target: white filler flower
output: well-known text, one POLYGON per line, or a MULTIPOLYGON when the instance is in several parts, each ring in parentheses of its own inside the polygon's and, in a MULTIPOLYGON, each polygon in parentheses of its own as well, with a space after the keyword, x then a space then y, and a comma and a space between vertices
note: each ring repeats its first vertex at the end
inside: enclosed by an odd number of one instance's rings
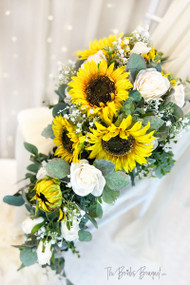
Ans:
POLYGON ((80 230, 79 225, 80 221, 79 223, 75 217, 72 222, 73 223, 71 228, 70 229, 70 230, 67 228, 66 221, 63 221, 61 224, 61 228, 62 236, 63 236, 65 240, 69 241, 73 241, 77 239, 78 239, 78 231, 80 230))
POLYGON ((23 221, 21 226, 24 233, 26 234, 30 234, 34 226, 43 222, 45 220, 41 217, 39 217, 37 218, 32 220, 32 219, 28 217, 29 218, 27 218, 23 221))
POLYGON ((71 180, 71 185, 73 190, 77 195, 81 196, 85 196, 91 193, 92 194, 97 197, 101 195, 103 191, 106 182, 104 177, 103 176, 101 171, 92 165, 89 164, 87 160, 84 159, 79 161, 79 163, 72 163, 71 166, 70 170, 71 180))
POLYGON ((38 262, 40 265, 44 265, 46 264, 50 265, 50 260, 52 256, 51 245, 51 243, 49 242, 42 243, 44 242, 42 241, 41 240, 38 246, 37 251, 38 262), (43 250, 44 247, 44 252, 43 250))
POLYGON ((159 72, 154 68, 150 68, 145 70, 141 70, 138 74, 134 83, 134 89, 138 90, 144 98, 147 101, 151 99, 158 99, 163 95, 166 93, 170 86, 170 82, 169 82, 168 78, 165 77, 159 72))

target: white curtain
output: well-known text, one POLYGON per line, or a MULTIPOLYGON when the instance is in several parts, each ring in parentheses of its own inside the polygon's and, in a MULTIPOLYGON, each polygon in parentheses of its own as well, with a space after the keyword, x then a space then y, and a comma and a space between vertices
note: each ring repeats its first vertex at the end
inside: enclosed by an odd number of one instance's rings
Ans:
MULTIPOLYGON (((68 0, 1 0, 0 3, 0 131, 1 135, 0 142, 0 157, 14 157, 14 152, 15 136, 17 123, 16 118, 19 111, 23 109, 43 106, 42 101, 45 100, 46 104, 54 102, 57 98, 54 92, 55 82, 53 78, 57 73, 57 62, 61 62, 66 63, 69 58, 74 59, 76 50, 86 48, 91 40, 107 36, 112 33, 119 33, 133 30, 138 25, 142 25, 151 2, 157 4, 157 15, 162 17, 172 0, 68 0)), ((155 29, 155 23, 152 24, 151 30, 155 29)))

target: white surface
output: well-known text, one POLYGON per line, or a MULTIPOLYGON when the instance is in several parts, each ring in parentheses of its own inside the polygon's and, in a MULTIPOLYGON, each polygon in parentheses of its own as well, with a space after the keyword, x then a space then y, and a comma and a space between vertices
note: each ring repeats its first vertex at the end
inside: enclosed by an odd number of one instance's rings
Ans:
MULTIPOLYGON (((168 187, 174 187, 175 194, 160 218, 156 223, 154 230, 155 239, 153 244, 149 243, 149 247, 141 249, 135 257, 127 248, 119 246, 114 240, 119 231, 128 225, 130 226, 136 215, 136 209, 111 222, 93 234, 93 240, 90 242, 78 243, 77 247, 81 254, 80 260, 70 252, 65 254, 66 260, 66 271, 69 278, 73 281, 75 285, 94 285, 98 284, 103 285, 124 285, 128 284, 133 285, 147 285, 151 284, 168 285, 190 285, 190 262, 189 258, 190 252, 190 229, 189 225, 190 217, 190 196, 189 177, 190 167, 189 163, 190 157, 190 148, 187 151, 177 163, 172 172, 167 176, 168 187), (150 279, 146 277, 139 281, 138 276, 133 278, 126 276, 118 280, 116 275, 107 280, 105 268, 109 266, 114 270, 121 266, 125 266, 126 269, 136 270, 143 266, 147 266, 147 270, 158 270, 159 265, 167 275, 162 277, 159 281, 150 279), (172 184, 173 179, 181 167, 184 166, 181 176, 172 184), (154 257, 152 263, 150 257, 154 257)), ((17 232, 19 221, 14 220, 16 208, 3 204, 0 208, 1 221, 0 234, 1 239, 0 258, 0 265, 1 269, 0 282, 1 285, 20 284, 24 285, 33 284, 49 284, 62 284, 59 282, 53 282, 51 274, 49 281, 36 264, 19 272, 15 272, 19 264, 18 250, 9 246, 18 242, 13 240, 12 234, 15 237, 15 229, 17 232)), ((14 193, 16 189, 14 183, 16 179, 16 168, 15 161, 11 160, 0 160, 1 197, 5 194, 14 193)), ((143 230, 142 227, 139 231, 143 230)))

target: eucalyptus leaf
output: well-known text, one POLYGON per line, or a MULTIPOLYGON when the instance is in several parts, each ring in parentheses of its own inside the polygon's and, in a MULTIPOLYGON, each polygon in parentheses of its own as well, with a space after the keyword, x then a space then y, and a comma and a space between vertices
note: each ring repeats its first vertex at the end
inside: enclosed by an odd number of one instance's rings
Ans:
POLYGON ((165 140, 168 136, 169 134, 169 127, 166 127, 164 124, 159 130, 157 134, 155 135, 157 136, 159 141, 165 140))
POLYGON ((177 105, 174 103, 174 107, 173 105, 174 110, 173 114, 174 116, 177 120, 181 118, 183 118, 183 112, 181 108, 177 105))
POLYGON ((97 222, 94 218, 89 215, 88 216, 87 214, 88 218, 95 227, 96 228, 98 228, 98 226, 97 222))
POLYGON ((145 59, 141 56, 137 54, 133 53, 130 57, 126 67, 126 70, 130 72, 132 76, 132 77, 134 81, 135 76, 137 73, 138 72, 143 69, 146 69, 146 64, 145 59))
POLYGON ((37 255, 36 250, 35 250, 31 248, 23 248, 22 250, 21 248, 20 255, 20 259, 23 265, 25 266, 29 266, 35 264, 37 261, 37 255))
POLYGON ((135 102, 139 102, 142 98, 142 97, 139 91, 135 90, 132 90, 129 94, 130 98, 132 98, 135 102))
POLYGON ((36 164, 29 164, 31 165, 27 166, 27 170, 31 171, 32 172, 37 173, 41 166, 42 165, 36 164))
POLYGON ((66 285, 75 285, 68 279, 66 279, 66 285))
POLYGON ((103 194, 103 196, 102 196, 105 203, 111 204, 115 202, 118 197, 119 197, 120 193, 119 191, 115 191, 111 190, 106 186, 104 189, 103 194))
POLYGON ((90 232, 82 230, 79 230, 78 234, 79 236, 79 240, 82 241, 90 241, 92 238, 92 236, 90 232))
POLYGON ((26 150, 27 150, 31 153, 35 155, 38 155, 38 151, 37 147, 32 144, 25 142, 24 141, 24 146, 26 150))
POLYGON ((56 90, 56 93, 59 95, 60 99, 64 99, 65 97, 65 90, 67 87, 67 85, 65 84, 63 84, 59 86, 58 90, 56 90))
POLYGON ((17 206, 22 206, 25 202, 22 196, 20 195, 15 196, 7 195, 8 196, 4 196, 3 201, 4 202, 10 205, 17 206))
POLYGON ((54 107, 52 112, 53 116, 54 117, 65 114, 69 111, 67 110, 65 110, 65 109, 67 105, 67 104, 62 102, 57 104, 54 106, 54 107))
POLYGON ((98 203, 92 205, 88 208, 90 216, 92 216, 94 218, 101 218, 103 214, 103 211, 101 205, 98 203))
POLYGON ((45 167, 50 176, 59 178, 60 180, 68 175, 69 175, 70 171, 70 166, 65 160, 61 159, 58 158, 51 161, 46 164, 45 167))
POLYGON ((158 130, 162 125, 163 127, 164 122, 163 120, 157 117, 151 116, 146 116, 148 117, 144 117, 143 121, 143 125, 147 125, 148 122, 150 122, 150 130, 158 130))
POLYGON ((108 176, 106 176, 106 183, 107 187, 111 190, 117 190, 128 185, 129 183, 129 176, 123 172, 121 171, 117 171, 113 173, 108 176))
POLYGON ((52 125, 50 124, 42 131, 41 135, 45 137, 45 138, 49 138, 54 139, 55 137, 52 129, 52 125))
POLYGON ((113 163, 110 161, 103 159, 98 159, 94 161, 94 166, 97 168, 102 172, 103 176, 106 176, 112 173, 113 173, 115 167, 114 163, 113 163))

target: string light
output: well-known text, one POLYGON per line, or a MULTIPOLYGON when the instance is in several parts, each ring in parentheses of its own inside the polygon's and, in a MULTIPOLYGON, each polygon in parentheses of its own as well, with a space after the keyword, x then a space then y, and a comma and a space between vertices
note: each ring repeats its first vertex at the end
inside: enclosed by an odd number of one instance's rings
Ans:
POLYGON ((64 28, 67 30, 72 30, 73 28, 73 26, 68 24, 63 26, 65 27, 64 28))
POLYGON ((47 40, 48 43, 52 43, 52 38, 50 37, 48 37, 47 40))
POLYGON ((17 40, 17 37, 15 36, 14 36, 10 39, 14 42, 18 41, 17 40))
POLYGON ((17 59, 19 57, 18 54, 14 54, 11 56, 15 59, 17 59))
POLYGON ((107 6, 109 8, 113 8, 115 5, 111 3, 108 3, 107 6))
POLYGON ((111 32, 115 34, 119 33, 119 29, 115 28, 114 28, 110 30, 112 31, 111 32))
POLYGON ((9 77, 8 73, 4 72, 2 76, 4 77, 2 78, 8 78, 9 77))
POLYGON ((5 10, 5 15, 8 16, 12 13, 10 12, 12 11, 8 10, 6 12, 5 10))
POLYGON ((64 53, 68 51, 67 47, 66 46, 62 46, 61 51, 62 52, 64 53))
POLYGON ((51 15, 49 15, 48 18, 49 21, 51 21, 55 18, 51 15))

